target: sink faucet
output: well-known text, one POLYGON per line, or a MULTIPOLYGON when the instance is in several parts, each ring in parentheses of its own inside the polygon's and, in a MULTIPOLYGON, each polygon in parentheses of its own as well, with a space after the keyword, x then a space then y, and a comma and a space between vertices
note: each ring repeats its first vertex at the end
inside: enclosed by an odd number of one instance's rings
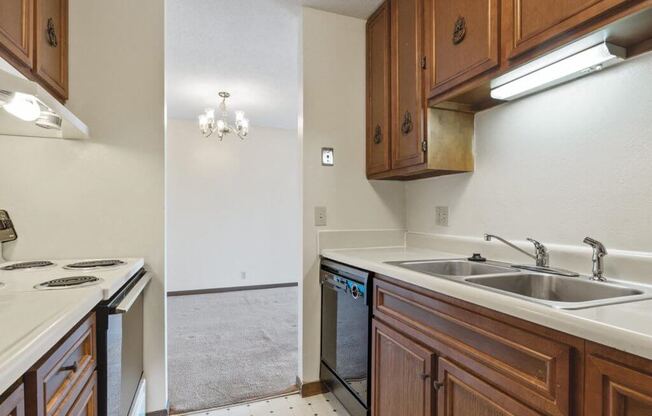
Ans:
POLYGON ((491 241, 492 239, 496 239, 518 251, 534 259, 538 267, 549 267, 549 255, 546 247, 541 243, 531 238, 527 238, 527 242, 528 241, 534 244, 535 254, 533 255, 525 251, 506 240, 496 235, 488 234, 484 234, 485 241, 491 241))
POLYGON ((587 237, 582 241, 593 248, 593 254, 592 259, 593 263, 591 280, 598 281, 604 281, 608 280, 603 276, 604 268, 604 262, 603 260, 604 256, 608 254, 606 249, 604 245, 600 242, 590 237, 587 237))

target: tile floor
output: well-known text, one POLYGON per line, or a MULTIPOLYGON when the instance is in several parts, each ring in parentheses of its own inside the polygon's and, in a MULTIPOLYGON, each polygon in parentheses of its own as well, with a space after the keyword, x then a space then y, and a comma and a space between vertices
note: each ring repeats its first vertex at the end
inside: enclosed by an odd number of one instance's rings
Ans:
POLYGON ((334 396, 330 392, 326 394, 302 398, 297 394, 245 404, 217 410, 191 413, 185 415, 200 416, 323 416, 327 415, 344 416, 349 416, 348 413, 334 396))

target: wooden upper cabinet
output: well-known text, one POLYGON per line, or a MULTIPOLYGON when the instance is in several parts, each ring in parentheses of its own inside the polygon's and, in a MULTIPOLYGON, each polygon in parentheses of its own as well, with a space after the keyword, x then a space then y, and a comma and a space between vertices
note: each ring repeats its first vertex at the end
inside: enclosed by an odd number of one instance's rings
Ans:
POLYGON ((513 30, 511 47, 508 56, 513 58, 585 23, 614 7, 632 1, 628 0, 509 0, 505 2, 505 17, 513 16, 512 28, 513 30))
POLYGON ((423 164, 425 160, 425 100, 423 86, 423 0, 391 0, 391 78, 392 108, 391 117, 392 139, 391 143, 392 151, 392 169, 398 169, 423 164))
POLYGON ((434 409, 433 396, 434 354, 378 321, 374 320, 372 326, 373 342, 372 367, 372 416, 396 416, 400 415, 419 416, 432 416, 434 409))
POLYGON ((440 358, 438 363, 437 398, 437 416, 543 416, 544 414, 535 411, 525 406, 511 397, 503 393, 467 371, 445 359, 440 358))
POLYGON ((34 73, 44 86, 60 100, 65 101, 68 97, 68 0, 36 0, 35 39, 35 58, 34 73))
POLYGON ((367 23, 367 74, 366 151, 366 167, 367 175, 372 175, 390 170, 390 142, 391 138, 390 123, 390 78, 389 74, 390 66, 390 13, 387 1, 371 16, 367 23))
POLYGON ((587 343, 587 355, 585 396, 586 396, 584 416, 652 416, 652 361, 647 360, 592 343, 587 343))
POLYGON ((498 0, 426 0, 426 42, 430 63, 428 71, 429 87, 431 96, 444 92, 450 88, 498 66, 499 62, 499 7, 498 0))
POLYGON ((33 62, 33 0, 2 0, 0 3, 0 44, 5 50, 9 52, 13 62, 31 69, 33 62))
POLYGON ((24 388, 22 384, 21 384, 11 390, 7 393, 0 395, 0 416, 25 416, 24 395, 24 388))

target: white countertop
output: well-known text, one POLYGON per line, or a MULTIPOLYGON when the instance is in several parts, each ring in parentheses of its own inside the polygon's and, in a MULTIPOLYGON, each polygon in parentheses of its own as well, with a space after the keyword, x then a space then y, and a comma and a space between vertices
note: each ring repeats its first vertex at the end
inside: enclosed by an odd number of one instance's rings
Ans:
POLYGON ((346 264, 391 277, 404 282, 428 289, 550 328, 650 359, 652 359, 652 300, 611 305, 579 310, 562 310, 450 280, 412 271, 384 263, 390 261, 400 261, 463 258, 468 256, 420 248, 398 247, 383 248, 345 249, 326 249, 321 251, 321 256, 346 264))
MULTIPOLYGON (((54 261, 56 265, 32 270, 0 271, 0 281, 5 285, 0 288, 0 395, 16 381, 102 300, 108 299, 144 265, 143 259, 122 259, 126 264, 100 271, 94 270, 65 270, 60 266, 80 260, 68 260, 54 261), (73 275, 92 275, 103 279, 98 285, 74 288, 47 290, 36 290, 33 286, 48 280, 73 275)), ((0 263, 2 267, 16 262, 0 263)))

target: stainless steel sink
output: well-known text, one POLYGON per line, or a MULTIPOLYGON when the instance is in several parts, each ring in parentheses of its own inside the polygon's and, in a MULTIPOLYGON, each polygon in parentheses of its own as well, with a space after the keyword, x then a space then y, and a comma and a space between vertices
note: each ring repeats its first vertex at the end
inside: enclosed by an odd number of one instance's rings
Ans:
POLYGON ((464 260, 431 260, 428 261, 389 262, 392 264, 414 271, 442 277, 462 277, 501 274, 519 272, 511 267, 504 267, 483 263, 472 262, 464 260))
POLYGON ((582 309, 613 304, 652 299, 652 287, 619 282, 604 282, 592 281, 587 276, 572 277, 550 274, 543 272, 528 272, 500 262, 488 261, 484 263, 472 262, 465 259, 449 259, 445 260, 431 260, 386 262, 395 266, 477 287, 483 289, 561 309, 582 309))
POLYGON ((637 288, 608 283, 592 281, 587 278, 577 277, 568 277, 531 273, 502 276, 474 277, 466 278, 465 282, 493 290, 535 301, 559 308, 566 309, 578 309, 652 298, 652 293, 637 288))

